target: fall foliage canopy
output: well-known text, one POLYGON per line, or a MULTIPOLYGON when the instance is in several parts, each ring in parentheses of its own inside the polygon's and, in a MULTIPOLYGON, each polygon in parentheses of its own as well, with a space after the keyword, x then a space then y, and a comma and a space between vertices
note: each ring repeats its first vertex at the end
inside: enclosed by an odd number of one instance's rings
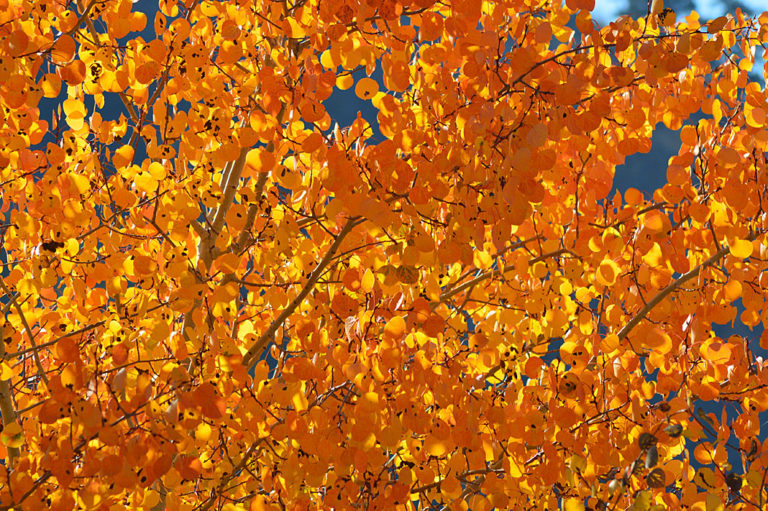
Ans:
POLYGON ((600 26, 590 17, 595 0, 160 0, 158 12, 141 13, 130 0, 0 0, 0 328, 0 509, 104 510, 501 509, 763 509, 768 458, 759 414, 768 407, 768 366, 757 354, 767 349, 768 225, 768 104, 760 67, 768 37, 768 13, 750 19, 739 11, 713 20, 661 11, 600 26), (617 168, 632 154, 650 151, 653 129, 661 124, 679 132, 680 152, 669 159, 664 187, 648 193, 612 189, 617 168), (340 126, 329 112, 329 97, 353 93, 377 113, 340 126), (737 322, 752 328, 752 335, 717 337, 712 327, 737 322))

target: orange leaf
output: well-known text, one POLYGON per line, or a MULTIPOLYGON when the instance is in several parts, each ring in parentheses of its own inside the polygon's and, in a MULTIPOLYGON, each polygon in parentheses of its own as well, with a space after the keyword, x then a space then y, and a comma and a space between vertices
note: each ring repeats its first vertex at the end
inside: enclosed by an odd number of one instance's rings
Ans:
POLYGON ((61 87, 61 79, 57 75, 50 73, 46 73, 37 84, 42 89, 44 97, 49 98, 53 98, 57 97, 60 91, 61 87))
POLYGON ((672 342, 670 336, 659 327, 653 327, 646 330, 642 336, 641 342, 643 347, 663 353, 668 353, 672 346, 672 342))
POLYGON ((150 61, 143 64, 136 69, 135 74, 136 80, 140 83, 145 85, 150 83, 155 80, 159 73, 160 67, 155 61, 150 61))
POLYGON ((593 10, 595 6, 595 0, 566 0, 567 7, 574 10, 581 9, 589 11, 593 10))
POLYGON ((711 34, 719 32, 723 29, 728 21, 728 18, 725 16, 721 16, 710 21, 707 25, 707 33, 711 34))
POLYGON ((75 60, 63 67, 57 68, 57 72, 63 81, 64 81, 71 86, 79 85, 85 79, 86 73, 85 63, 80 60, 75 60))
POLYGON ((738 152, 732 148, 728 147, 724 147, 720 149, 717 155, 718 161, 722 164, 726 166, 733 166, 737 164, 742 160, 738 152))
POLYGON ((55 64, 62 66, 70 63, 73 59, 76 52, 76 43, 73 37, 65 33, 64 35, 60 36, 54 45, 51 51, 51 58, 55 64))
POLYGON ((394 316, 389 320, 385 326, 384 331, 386 335, 392 338, 398 339, 402 337, 405 333, 406 329, 406 324, 403 318, 399 316, 394 316))
POLYGON ((336 87, 342 90, 347 90, 354 85, 354 77, 350 74, 344 74, 346 75, 339 76, 336 80, 336 87))
POLYGON ((605 286, 612 286, 616 281, 620 272, 618 265, 612 260, 606 259, 601 262, 595 275, 597 282, 605 286))
POLYGON ((358 81, 355 87, 355 94, 361 99, 371 99, 378 92, 379 88, 378 83, 374 80, 370 78, 364 77, 358 81))
POLYGON ((199 458, 195 456, 181 456, 176 460, 175 466, 182 478, 188 480, 195 480, 202 474, 202 464, 199 458))

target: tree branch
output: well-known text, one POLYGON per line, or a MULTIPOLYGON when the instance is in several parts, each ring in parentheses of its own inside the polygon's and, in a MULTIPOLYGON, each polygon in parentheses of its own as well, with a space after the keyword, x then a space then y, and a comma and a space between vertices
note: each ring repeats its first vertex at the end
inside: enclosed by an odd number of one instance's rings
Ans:
POLYGON ((241 177, 245 163, 247 154, 250 148, 242 148, 237 160, 233 163, 228 172, 222 177, 224 196, 221 203, 215 213, 210 231, 213 233, 213 237, 217 236, 224 224, 226 214, 234 201, 235 194, 237 190, 237 186, 241 177))
POLYGON ((365 221, 365 219, 358 217, 351 217, 347 221, 324 256, 319 263, 317 267, 313 270, 301 291, 270 325, 243 357, 243 364, 250 369, 255 363, 272 340, 277 330, 305 299, 312 290, 323 272, 330 262, 346 236, 351 232, 354 227, 365 221))
MULTIPOLYGON (((698 276, 703 269, 712 265, 729 253, 729 247, 725 245, 710 257, 695 268, 677 278, 653 297, 636 315, 629 320, 625 326, 621 328, 617 334, 620 341, 625 339, 630 332, 650 313, 652 309, 664 300, 668 296, 675 291, 686 282, 698 276)), ((753 241, 762 233, 756 232, 747 237, 748 241, 753 241)))
POLYGON ((204 227, 195 219, 193 219, 190 223, 190 225, 198 236, 202 237, 207 235, 207 233, 204 227))
MULTIPOLYGON (((454 296, 462 292, 475 286, 482 281, 508 272, 514 270, 514 266, 508 266, 503 269, 492 269, 484 272, 473 279, 466 282, 456 287, 441 294, 438 302, 433 304, 434 305, 445 302, 454 296)), ((530 265, 548 258, 557 256, 569 252, 567 249, 560 249, 532 258, 529 262, 530 265)))
MULTIPOLYGON (((237 189, 242 173, 249 148, 243 148, 235 162, 225 171, 221 181, 224 189, 224 196, 215 214, 210 226, 207 230, 194 220, 192 227, 200 237, 197 249, 199 257, 205 262, 206 266, 210 267, 212 260, 212 250, 226 218, 226 214, 233 203, 237 189)), ((244 243, 248 233, 258 211, 258 206, 254 204, 249 207, 246 225, 240 233, 236 242, 230 245, 227 250, 234 251, 244 243)), ((194 322, 191 317, 191 313, 200 306, 201 301, 195 300, 192 310, 184 315, 181 332, 185 339, 189 340, 188 330, 194 326, 194 322)), ((270 173, 264 172, 259 174, 256 186, 257 198, 260 197, 270 173)), ((278 123, 281 123, 286 109, 284 102, 278 115, 278 123)), ((267 151, 274 151, 274 142, 269 142, 266 147, 267 151)))
MULTIPOLYGON (((236 241, 232 243, 228 249, 231 252, 236 253, 241 251, 247 240, 251 228, 259 211, 259 202, 249 205, 245 224, 238 236, 236 241)), ((255 187, 255 191, 257 200, 261 196, 269 174, 264 172, 259 174, 255 187)))
MULTIPOLYGON (((215 489, 211 491, 210 495, 207 500, 194 508, 193 511, 208 511, 217 499, 222 497, 226 490, 226 486, 241 473, 242 470, 247 470, 247 466, 249 462, 253 457, 256 450, 269 437, 264 437, 258 439, 252 443, 246 451, 241 459, 233 468, 219 483, 215 489)), ((343 383, 329 389, 325 392, 314 399, 303 413, 306 414, 313 408, 320 405, 332 395, 351 384, 352 383, 348 380, 343 383)), ((285 423, 285 418, 277 419, 274 423, 270 425, 270 434, 275 427, 285 423)))
MULTIPOLYGON (((238 252, 246 242, 247 237, 255 219, 259 209, 260 198, 267 181, 269 174, 268 172, 260 172, 255 185, 255 198, 257 202, 250 205, 247 212, 247 216, 245 224, 238 236, 236 241, 230 244, 226 251, 233 252, 238 252)), ((278 124, 282 124, 286 109, 286 103, 281 103, 281 108, 277 115, 277 120, 278 124)), ((274 142, 269 141, 265 149, 266 151, 271 152, 275 150, 274 142)), ((216 224, 214 219, 214 229, 216 224)))
MULTIPOLYGON (((2 415, 2 422, 4 427, 17 421, 17 413, 14 407, 12 392, 9 380, 0 380, 0 412, 2 415)), ((8 457, 8 468, 13 467, 14 460, 18 458, 21 450, 17 447, 7 447, 8 457)), ((0 360, 5 360, 5 349, 4 324, 0 324, 0 360)), ((10 306, 11 302, 6 305, 3 315, 5 314, 10 306)), ((11 295, 9 298, 13 298, 11 295)))

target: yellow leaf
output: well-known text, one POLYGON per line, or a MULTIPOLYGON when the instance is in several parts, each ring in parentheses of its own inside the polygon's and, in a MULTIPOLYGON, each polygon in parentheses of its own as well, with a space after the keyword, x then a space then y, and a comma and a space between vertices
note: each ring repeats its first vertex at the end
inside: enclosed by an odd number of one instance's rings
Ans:
POLYGON ((287 19, 290 30, 290 37, 298 39, 304 37, 306 34, 306 30, 299 24, 295 18, 289 17, 287 19))
POLYGON ((405 322, 403 318, 399 316, 393 316, 387 323, 384 329, 385 334, 391 337, 396 338, 400 338, 405 332, 406 326, 405 322))
POLYGON ((56 74, 48 73, 40 80, 39 85, 43 91, 44 97, 49 98, 55 98, 59 94, 61 87, 61 80, 56 74))
POLYGON ((642 255, 643 262, 653 268, 663 265, 663 254, 660 247, 658 243, 654 242, 652 246, 646 253, 642 255))
POLYGON ((722 501, 718 495, 711 493, 707 494, 706 501, 706 511, 722 511, 724 508, 722 501))
POLYGON ((378 91, 371 100, 372 103, 375 108, 380 109, 381 107, 382 101, 384 97, 388 96, 389 95, 382 91, 378 91))
POLYGON ((0 365, 0 380, 6 381, 10 379, 14 376, 14 372, 8 363, 4 361, 0 365))
POLYGON ((362 277, 361 281, 360 290, 364 293, 368 293, 372 290, 375 283, 375 277, 373 273, 370 269, 366 269, 362 277))
POLYGON ((484 270, 488 268, 493 264, 493 260, 492 256, 488 253, 484 251, 480 250, 475 250, 473 253, 473 261, 476 266, 481 269, 484 270))
POLYGON ((300 387, 298 387, 292 397, 292 402, 297 412, 303 411, 307 409, 309 404, 307 399, 303 391, 300 387))
POLYGON ((646 228, 652 232, 656 233, 660 232, 664 229, 665 225, 665 220, 663 214, 657 210, 652 210, 644 215, 644 224, 646 228))
POLYGON ((0 439, 5 446, 12 448, 18 448, 24 444, 24 436, 22 428, 18 422, 14 422, 5 426, 0 434, 0 439))
POLYGON ((426 451, 430 456, 434 456, 439 457, 445 455, 448 451, 446 444, 442 440, 438 439, 433 436, 428 436, 424 443, 424 447, 426 451))
POLYGON ((346 90, 352 87, 354 83, 354 79, 351 74, 347 74, 337 78, 336 83, 336 87, 342 90, 346 90))
POLYGON ((151 508, 158 504, 160 500, 160 495, 157 491, 153 490, 148 490, 145 494, 141 506, 147 508, 151 508))
POLYGON ((327 69, 334 69, 338 66, 334 63, 332 55, 330 50, 326 50, 321 54, 320 61, 321 65, 327 69))
POLYGON ((166 176, 166 172, 165 168, 161 163, 157 162, 153 162, 148 166, 148 171, 151 176, 158 181, 164 179, 166 176))
POLYGON ((79 119, 84 118, 86 110, 84 104, 78 99, 72 98, 68 98, 63 103, 63 108, 64 112, 68 119, 72 118, 79 119))
POLYGON ((70 174, 70 180, 77 190, 79 194, 83 194, 90 189, 90 182, 87 176, 77 174, 70 174))
POLYGON ((200 441, 207 442, 210 438, 212 433, 212 429, 210 425, 205 422, 201 422, 197 427, 195 431, 195 438, 200 441))
POLYGON ((584 511, 585 509, 584 503, 582 499, 574 498, 570 498, 564 501, 563 507, 563 511, 584 511))
POLYGON ((158 182, 150 173, 146 172, 142 172, 136 176, 134 181, 137 190, 143 191, 148 193, 154 191, 157 187, 158 182))
POLYGON ((727 302, 732 302, 741 297, 742 293, 742 285, 740 281, 736 280, 729 280, 724 286, 723 290, 723 294, 727 302))
POLYGON ((611 353, 620 346, 620 340, 616 334, 608 334, 601 342, 600 347, 603 352, 607 354, 611 353))
POLYGON ((361 402, 363 402, 367 405, 374 409, 379 406, 379 395, 374 392, 367 392, 361 396, 361 402))
POLYGON ((114 152, 113 159, 113 163, 116 168, 121 168, 127 165, 132 161, 134 154, 134 149, 129 145, 123 145, 114 152))
POLYGON ((75 238, 71 238, 67 240, 65 245, 67 254, 71 257, 75 256, 79 251, 80 245, 79 241, 75 238))
POLYGON ((729 245, 730 254, 737 258, 742 259, 750 257, 753 251, 753 245, 751 241, 747 240, 740 239, 736 239, 729 245))
POLYGON ((252 172, 268 172, 274 169, 275 163, 275 158, 273 153, 263 148, 257 148, 249 151, 246 156, 246 167, 252 172))

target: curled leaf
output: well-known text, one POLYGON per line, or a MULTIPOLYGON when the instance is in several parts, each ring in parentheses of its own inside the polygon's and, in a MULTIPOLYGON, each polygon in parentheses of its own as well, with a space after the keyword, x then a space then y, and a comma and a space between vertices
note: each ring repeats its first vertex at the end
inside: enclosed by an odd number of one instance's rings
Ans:
POLYGON ((645 468, 649 469, 655 466, 658 462, 658 451, 656 445, 652 445, 648 450, 646 454, 645 463, 645 468))
POLYGON ((621 479, 614 479, 609 482, 608 487, 609 492, 612 494, 619 490, 623 488, 623 483, 621 479))

